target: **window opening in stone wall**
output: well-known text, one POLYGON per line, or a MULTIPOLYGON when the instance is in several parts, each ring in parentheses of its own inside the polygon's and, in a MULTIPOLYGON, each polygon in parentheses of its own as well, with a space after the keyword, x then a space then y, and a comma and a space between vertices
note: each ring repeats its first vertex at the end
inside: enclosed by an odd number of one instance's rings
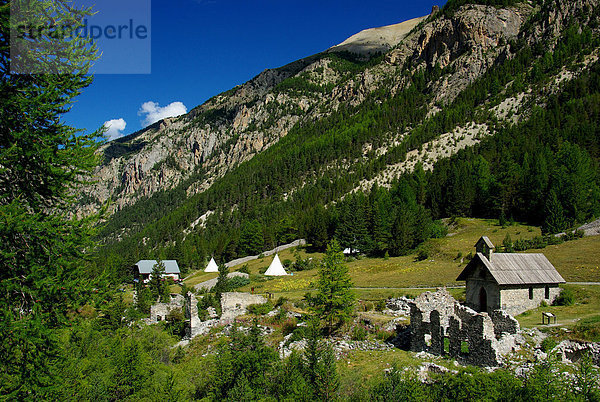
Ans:
POLYGON ((549 287, 547 284, 545 287, 545 299, 549 299, 550 297, 549 287))
POLYGON ((464 354, 469 354, 469 346, 468 342, 464 341, 461 341, 461 353, 464 354))
POLYGON ((529 299, 532 300, 533 298, 533 287, 530 286, 529 289, 529 299))

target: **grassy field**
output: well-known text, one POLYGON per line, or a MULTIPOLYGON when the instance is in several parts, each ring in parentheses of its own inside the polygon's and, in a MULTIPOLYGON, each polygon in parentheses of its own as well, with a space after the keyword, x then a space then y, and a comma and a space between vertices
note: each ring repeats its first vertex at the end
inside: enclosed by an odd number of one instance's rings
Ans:
POLYGON ((522 327, 534 327, 545 328, 562 327, 571 328, 581 320, 593 317, 600 313, 600 286, 594 285, 564 285, 563 288, 571 290, 574 294, 575 298, 575 304, 571 306, 553 306, 539 307, 536 309, 530 310, 516 317, 520 323, 522 327), (550 312, 556 315, 557 319, 557 325, 541 325, 541 312, 550 312))
MULTIPOLYGON (((465 256, 474 252, 474 244, 483 235, 487 235, 495 245, 500 246, 507 233, 514 241, 520 238, 528 239, 541 235, 540 228, 517 224, 501 228, 495 220, 458 218, 447 236, 441 239, 433 239, 427 242, 426 247, 430 250, 428 259, 416 262, 416 253, 405 256, 388 258, 362 258, 351 260, 346 263, 353 280, 357 297, 363 300, 373 300, 404 295, 416 295, 425 290, 416 288, 433 288, 441 286, 459 286, 465 284, 454 280, 467 264, 465 256)), ((567 281, 600 282, 600 235, 575 240, 537 250, 530 250, 526 252, 543 252, 567 281)), ((259 275, 260 270, 268 267, 273 257, 271 256, 251 261, 247 263, 251 276, 252 283, 239 291, 250 291, 252 287, 256 293, 272 293, 276 297, 283 296, 291 300, 300 300, 307 291, 313 290, 317 275, 317 269, 297 272, 285 277, 269 278, 259 275)), ((205 273, 199 270, 185 281, 188 286, 216 277, 217 273, 205 273)), ((279 254, 281 260, 295 260, 294 254, 295 248, 285 250, 279 254)), ((298 249, 302 258, 310 257, 316 260, 321 259, 323 255, 318 253, 308 254, 303 250, 298 249)), ((464 291, 460 289, 452 289, 456 297, 460 298, 464 291)), ((229 269, 233 271, 240 269, 242 264, 229 269)))
POLYGON ((567 242, 557 245, 549 246, 541 250, 528 250, 528 252, 541 252, 550 260, 567 282, 600 282, 600 236, 592 236, 567 242))
POLYGON ((351 351, 337 362, 337 368, 340 378, 340 394, 345 395, 356 394, 356 390, 367 389, 376 381, 381 379, 383 370, 394 366, 412 368, 414 372, 422 362, 420 359, 416 358, 414 353, 409 352, 398 349, 383 351, 351 351))

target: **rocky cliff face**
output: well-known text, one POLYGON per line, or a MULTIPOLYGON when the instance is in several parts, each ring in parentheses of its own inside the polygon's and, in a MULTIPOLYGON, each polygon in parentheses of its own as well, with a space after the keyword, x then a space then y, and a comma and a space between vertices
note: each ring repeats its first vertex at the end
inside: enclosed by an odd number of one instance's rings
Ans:
MULTIPOLYGON (((445 71, 440 78, 428 84, 434 96, 430 106, 430 113, 435 113, 437 107, 452 101, 459 93, 488 70, 494 63, 512 57, 510 43, 521 39, 531 44, 538 40, 556 37, 572 15, 597 6, 597 0, 559 0, 561 7, 550 10, 545 19, 533 22, 532 34, 524 37, 523 27, 537 9, 535 5, 525 2, 513 7, 500 8, 478 5, 465 5, 448 17, 439 12, 418 20, 412 30, 397 30, 396 44, 393 35, 384 35, 378 45, 376 35, 358 33, 359 42, 367 37, 370 48, 382 49, 392 47, 379 62, 374 62, 360 69, 346 69, 343 62, 346 52, 337 58, 332 56, 337 51, 352 51, 351 40, 320 54, 306 58, 277 69, 266 70, 248 82, 213 98, 183 116, 164 120, 134 135, 106 144, 100 151, 106 160, 94 173, 95 183, 82 191, 78 215, 89 214, 111 199, 111 213, 161 190, 184 186, 188 196, 205 190, 229 170, 279 141, 299 122, 316 120, 343 106, 360 104, 373 92, 384 86, 394 93, 410 85, 400 72, 407 68, 413 71, 438 68, 445 71)), ((391 133, 389 145, 393 145, 403 133, 391 133)), ((458 143, 447 143, 451 155, 453 144, 459 149, 458 143)), ((401 173, 396 165, 394 175, 401 173)), ((385 146, 377 152, 386 153, 385 146)), ((409 163, 399 169, 409 169, 409 163)))

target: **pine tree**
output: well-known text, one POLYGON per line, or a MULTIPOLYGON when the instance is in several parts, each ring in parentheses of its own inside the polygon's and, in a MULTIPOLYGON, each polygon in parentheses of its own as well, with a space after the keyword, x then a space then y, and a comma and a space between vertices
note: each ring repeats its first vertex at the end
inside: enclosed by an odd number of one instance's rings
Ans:
POLYGON ((258 221, 254 220, 245 223, 241 229, 240 238, 238 246, 240 253, 244 255, 254 255, 260 253, 262 250, 264 241, 262 229, 261 225, 258 221))
POLYGON ((567 228, 568 224, 564 214, 564 210, 561 203, 558 199, 556 192, 553 190, 551 190, 546 203, 545 210, 546 217, 542 229, 543 233, 548 234, 552 234, 561 232, 567 228))
POLYGON ((323 251, 326 249, 328 238, 328 227, 329 217, 327 211, 321 204, 313 209, 307 214, 306 233, 307 242, 311 245, 311 248, 317 251, 323 251))
POLYGON ((306 371, 309 382, 312 386, 313 392, 318 399, 325 401, 333 400, 336 393, 339 387, 339 377, 337 373, 335 361, 335 356, 331 346, 323 343, 321 339, 320 329, 318 319, 313 319, 309 322, 308 331, 307 346, 304 353, 306 364, 306 371))
POLYGON ((163 261, 158 261, 153 267, 148 285, 150 291, 152 295, 153 301, 156 301, 159 297, 161 301, 166 301, 169 295, 169 289, 167 280, 164 278, 165 268, 163 261))
POLYGON ((46 395, 54 381, 53 363, 57 350, 54 330, 65 323, 67 313, 83 303, 86 278, 84 269, 83 252, 93 250, 90 241, 92 219, 75 220, 67 213, 72 210, 74 189, 88 174, 97 162, 94 152, 97 147, 94 138, 98 133, 84 135, 61 121, 61 115, 68 111, 73 100, 93 80, 87 73, 97 50, 86 40, 78 37, 66 38, 60 34, 61 24, 77 28, 92 11, 88 9, 78 9, 67 0, 5 1, 0 2, 0 59, 0 256, 0 332, 4 336, 0 348, 0 395, 8 399, 50 399, 46 395), (10 30, 15 21, 26 26, 48 27, 49 33, 41 38, 33 38, 20 56, 11 60, 10 30), (36 74, 25 74, 29 66, 36 74), (10 73, 12 68, 23 74, 10 73), (22 15, 27 20, 18 21, 22 15))
POLYGON ((335 239, 329 244, 319 272, 319 278, 317 284, 318 291, 315 297, 308 296, 309 302, 317 317, 324 322, 330 335, 335 326, 344 322, 349 319, 353 310, 354 296, 351 290, 352 282, 348 272, 348 268, 343 264, 344 258, 339 245, 335 239))
POLYGON ((220 294, 228 291, 229 286, 228 283, 229 279, 228 278, 229 270, 225 264, 221 264, 218 268, 218 275, 217 282, 213 290, 218 296, 218 299, 220 299, 220 294))
POLYGON ((372 252, 376 255, 382 256, 390 249, 390 245, 392 238, 392 233, 391 235, 394 211, 389 191, 384 191, 374 188, 371 195, 372 199, 372 223, 371 225, 372 229, 373 247, 372 252))

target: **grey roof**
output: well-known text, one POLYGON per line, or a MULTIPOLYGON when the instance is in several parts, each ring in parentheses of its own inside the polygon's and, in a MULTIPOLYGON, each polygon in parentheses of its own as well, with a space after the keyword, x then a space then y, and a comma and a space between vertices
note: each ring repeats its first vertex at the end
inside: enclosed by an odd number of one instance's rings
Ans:
MULTIPOLYGON (((159 262, 156 260, 139 260, 135 265, 138 269, 140 274, 151 274, 153 267, 159 262)), ((165 266, 165 274, 179 274, 180 270, 176 260, 162 260, 165 266)))
POLYGON ((483 240, 487 246, 491 249, 495 249, 495 247, 488 237, 486 236, 482 236, 477 242, 476 244, 483 240))
POLYGON ((550 284, 564 283, 565 281, 548 259, 543 254, 517 253, 495 253, 491 255, 491 262, 481 253, 477 253, 476 255, 460 274, 457 280, 467 280, 479 261, 486 267, 496 282, 500 285, 550 284))

